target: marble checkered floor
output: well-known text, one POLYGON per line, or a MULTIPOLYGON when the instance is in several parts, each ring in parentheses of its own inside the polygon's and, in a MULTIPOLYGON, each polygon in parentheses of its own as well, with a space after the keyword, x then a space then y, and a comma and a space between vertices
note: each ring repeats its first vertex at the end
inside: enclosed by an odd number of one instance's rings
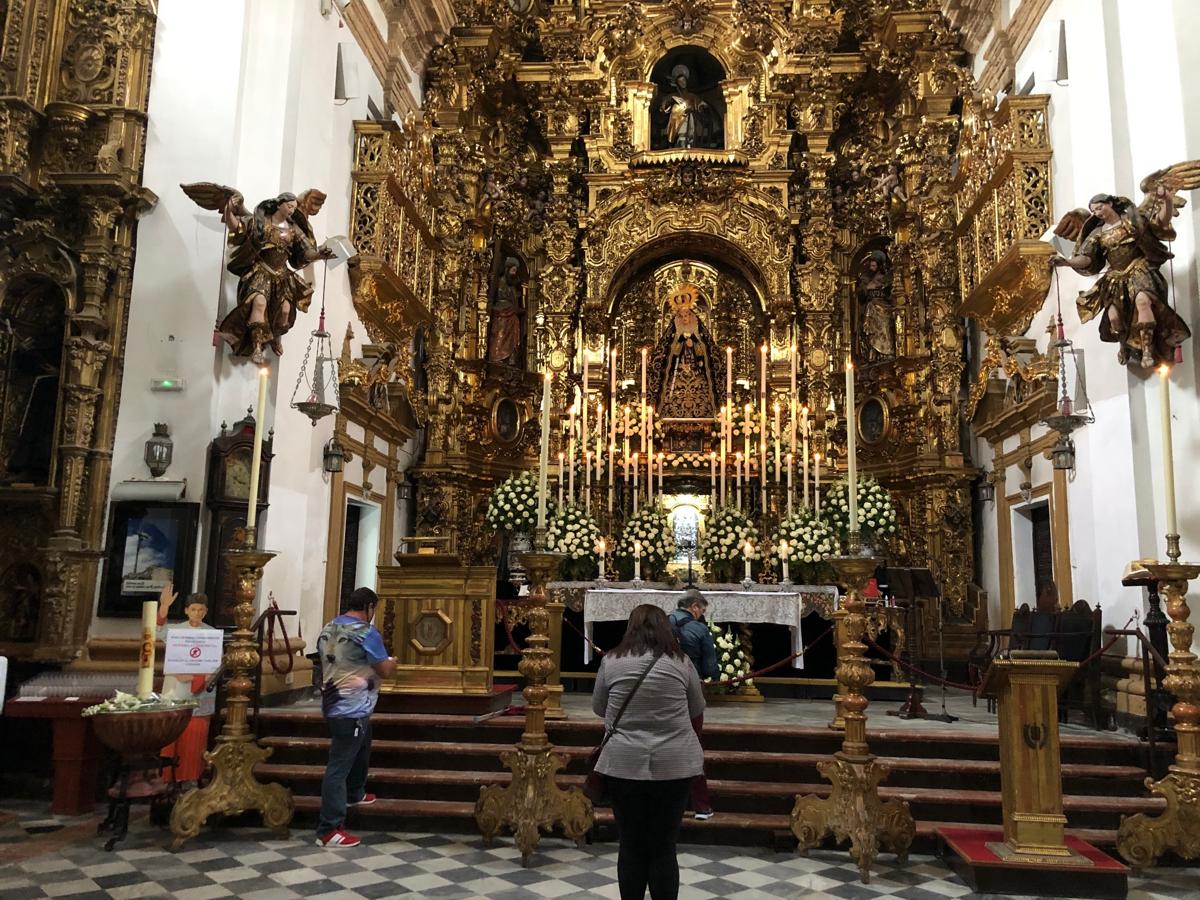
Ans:
MULTIPOLYGON (((165 850, 165 835, 142 818, 136 821, 125 844, 106 854, 94 836, 96 816, 62 819, 38 814, 38 806, 0 804, 0 899, 9 900, 49 897, 76 900, 141 898, 276 900, 295 898, 479 898, 483 900, 542 900, 546 898, 618 898, 615 876, 616 846, 607 844, 577 847, 557 839, 545 839, 530 868, 524 870, 510 842, 501 840, 491 849, 467 835, 442 836, 418 833, 365 833, 363 847, 340 851, 319 849, 298 831, 291 840, 278 840, 267 832, 248 829, 207 831, 176 855, 165 850)), ((871 885, 862 886, 845 853, 816 852, 808 858, 766 849, 681 846, 681 900, 785 898, 908 898, 914 900, 943 900, 971 895, 967 887, 933 857, 914 857, 902 868, 885 856, 876 868, 871 885)), ((1130 900, 1195 897, 1200 894, 1200 870, 1165 868, 1131 880, 1130 900)))

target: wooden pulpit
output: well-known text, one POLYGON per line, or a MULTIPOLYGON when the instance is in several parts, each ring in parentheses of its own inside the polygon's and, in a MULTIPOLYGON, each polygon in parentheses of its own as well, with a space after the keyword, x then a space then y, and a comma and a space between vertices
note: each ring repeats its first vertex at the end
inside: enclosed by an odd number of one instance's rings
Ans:
POLYGON ((381 686, 381 707, 405 711, 468 711, 453 698, 481 698, 494 696, 492 666, 494 637, 496 568, 489 566, 464 566, 455 554, 396 554, 397 565, 378 569, 378 592, 381 603, 375 620, 397 665, 394 675, 381 686), (429 703, 382 702, 407 698, 414 701, 423 696, 429 703))
POLYGON ((981 693, 998 699, 998 709, 1004 844, 1008 845, 1007 857, 1015 862, 1017 857, 1034 863, 1053 858, 1068 858, 1074 855, 1065 842, 1065 818, 1062 807, 1061 758, 1058 725, 1058 693, 1078 670, 1077 663, 1059 660, 1053 651, 1013 651, 1009 659, 995 659, 987 671, 981 693))

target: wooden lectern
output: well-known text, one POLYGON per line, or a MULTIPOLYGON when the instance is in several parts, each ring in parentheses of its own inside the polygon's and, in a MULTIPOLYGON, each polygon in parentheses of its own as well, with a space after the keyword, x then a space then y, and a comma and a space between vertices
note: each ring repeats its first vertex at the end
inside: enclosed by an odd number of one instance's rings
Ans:
POLYGON ((1059 660, 1053 651, 1014 651, 1009 659, 996 659, 989 668, 981 689, 985 696, 998 698, 999 740, 1004 840, 1010 849, 1007 858, 1043 862, 1049 857, 1060 859, 1073 855, 1064 842, 1066 818, 1062 810, 1061 756, 1058 727, 1058 693, 1078 670, 1077 663, 1059 660))
POLYGON ((395 674, 381 685, 381 707, 389 711, 483 713, 507 706, 509 691, 496 692, 493 688, 493 660, 496 570, 491 566, 464 566, 454 554, 396 554, 397 565, 378 569, 378 593, 381 601, 376 620, 389 650, 398 659, 395 674))
POLYGON ((1061 758, 1058 725, 1058 693, 1079 669, 1075 662, 1059 660, 1055 651, 1012 651, 1010 657, 992 661, 980 690, 984 695, 998 700, 1003 830, 980 826, 944 826, 936 829, 942 845, 952 851, 946 862, 977 892, 1005 895, 1030 894, 1059 897, 1124 898, 1127 892, 1127 868, 1078 837, 1066 836, 1062 799, 1061 758))

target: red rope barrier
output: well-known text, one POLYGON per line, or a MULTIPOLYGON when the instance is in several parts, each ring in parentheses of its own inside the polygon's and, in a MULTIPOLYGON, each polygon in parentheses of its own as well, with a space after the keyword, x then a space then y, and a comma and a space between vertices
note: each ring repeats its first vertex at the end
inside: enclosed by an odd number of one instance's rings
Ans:
MULTIPOLYGON (((759 677, 774 671, 802 656, 835 630, 833 625, 799 651, 768 666, 731 679, 712 682, 705 682, 706 685, 717 686, 735 685, 755 677, 759 677)), ((606 652, 588 638, 573 622, 565 618, 562 620, 585 641, 590 645, 594 653, 601 657, 606 652)))

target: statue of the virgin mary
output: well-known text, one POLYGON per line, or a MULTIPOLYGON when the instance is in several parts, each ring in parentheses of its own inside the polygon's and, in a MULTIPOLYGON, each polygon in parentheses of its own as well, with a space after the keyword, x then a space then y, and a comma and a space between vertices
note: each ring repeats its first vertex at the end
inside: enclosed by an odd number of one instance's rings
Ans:
POLYGON ((655 348, 651 363, 652 382, 655 386, 656 408, 659 416, 666 419, 710 419, 716 416, 718 391, 724 379, 724 362, 722 354, 717 352, 709 331, 697 315, 695 308, 699 293, 695 285, 683 283, 668 298, 674 319, 655 348))

